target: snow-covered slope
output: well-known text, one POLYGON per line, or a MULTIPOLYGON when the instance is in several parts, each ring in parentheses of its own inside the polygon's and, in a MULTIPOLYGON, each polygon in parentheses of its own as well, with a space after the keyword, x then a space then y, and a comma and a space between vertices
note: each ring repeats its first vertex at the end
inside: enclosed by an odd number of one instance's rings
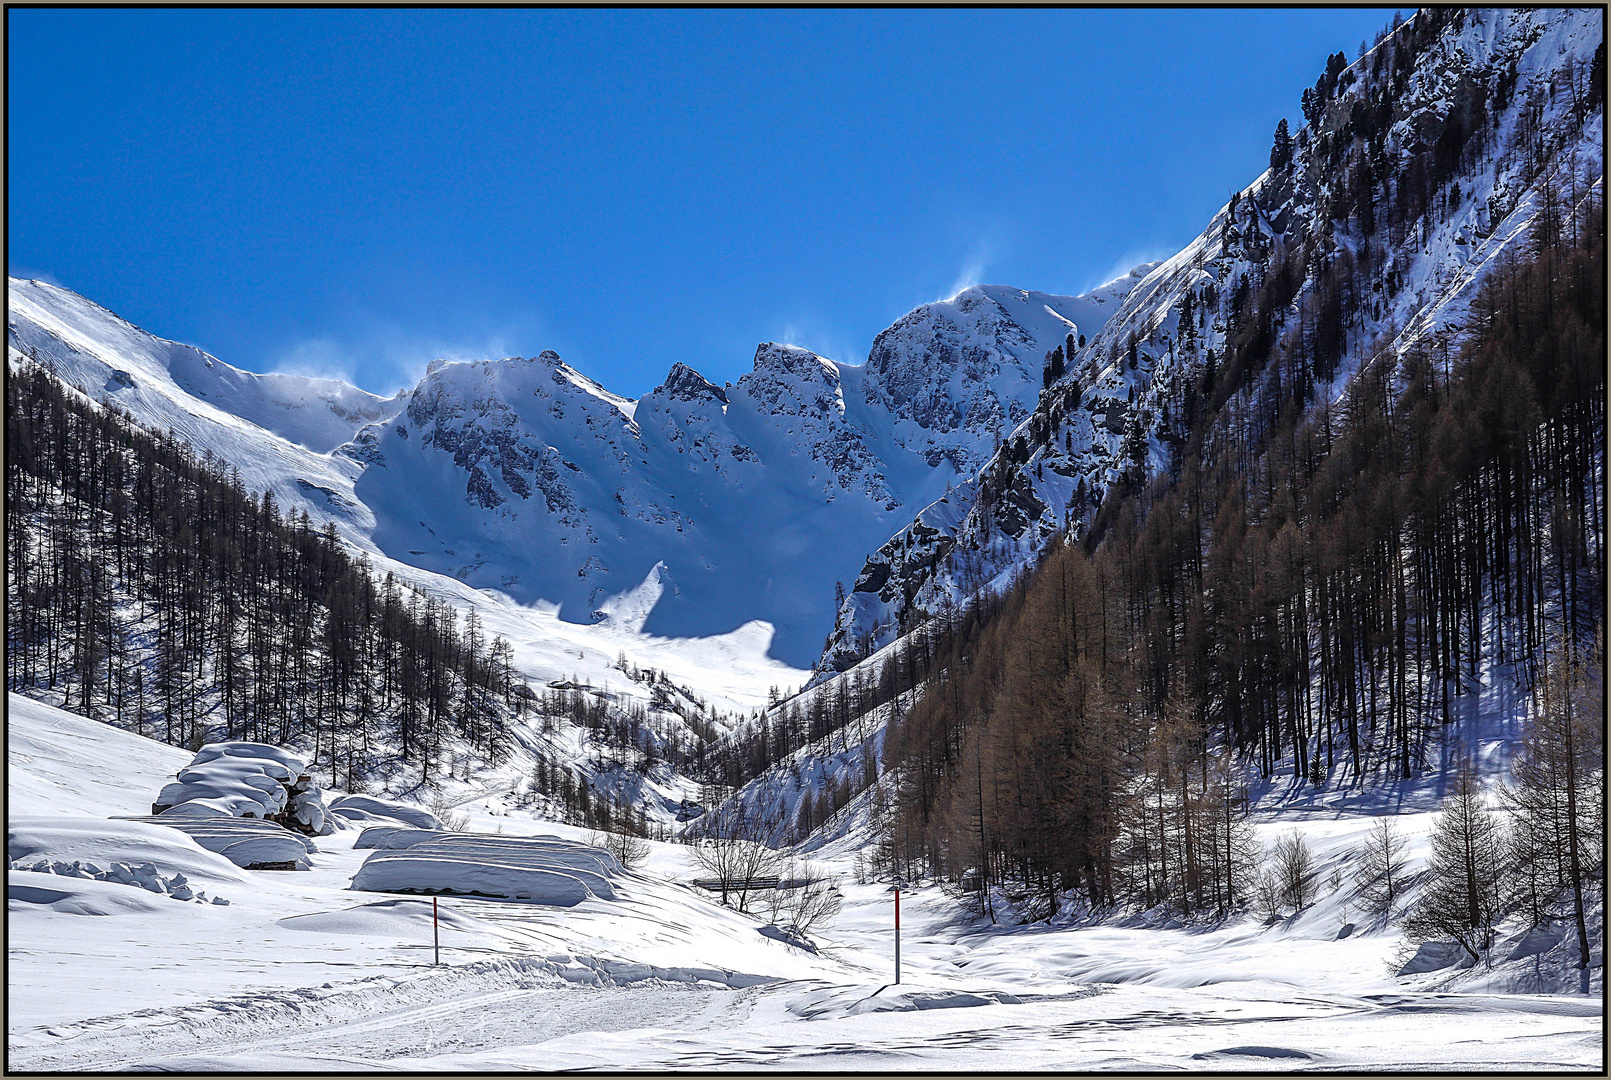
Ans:
POLYGON ((348 539, 363 546, 375 522, 352 496, 352 483, 360 470, 351 460, 328 453, 370 422, 394 414, 402 407, 402 395, 385 400, 339 381, 281 374, 257 375, 233 367, 193 347, 157 338, 91 301, 46 282, 8 278, 8 357, 28 356, 90 398, 129 412, 144 428, 173 432, 199 451, 207 451, 237 470, 250 491, 271 490, 283 511, 305 510, 317 521, 334 521, 348 539))
POLYGON ((1148 475, 1168 467, 1189 392, 1227 358, 1227 340, 1238 335, 1237 308, 1284 252, 1304 247, 1316 253, 1267 329, 1272 345, 1309 327, 1309 338, 1288 338, 1291 349, 1312 350, 1319 316, 1316 283, 1322 275, 1353 274, 1366 292, 1358 317, 1342 328, 1338 354, 1318 392, 1334 401, 1363 357, 1378 347, 1403 352, 1416 342, 1455 343, 1472 297, 1503 254, 1527 238, 1546 182, 1570 200, 1598 188, 1603 166, 1602 107, 1585 89, 1593 55, 1604 39, 1599 9, 1456 9, 1422 12, 1341 73, 1313 124, 1294 131, 1293 166, 1265 171, 1216 214, 1199 237, 1126 288, 1058 382, 985 467, 920 513, 867 559, 840 611, 818 671, 843 670, 919 619, 992 583, 999 587, 1034 561, 1053 534, 1087 525, 1105 494, 1135 466, 1148 475), (1379 220, 1391 198, 1420 185, 1431 190, 1425 213, 1406 225, 1379 220), (1339 181, 1344 167, 1372 177, 1367 207, 1339 181), (1431 183, 1427 161, 1456 160, 1446 186, 1431 183), (1180 325, 1183 300, 1191 295, 1195 319, 1187 332, 1180 325), (1408 57, 1401 83, 1393 83, 1398 56, 1408 57))
POLYGON ((7 694, 7 793, 15 813, 95 817, 148 814, 155 794, 192 758, 193 754, 12 693, 7 694))

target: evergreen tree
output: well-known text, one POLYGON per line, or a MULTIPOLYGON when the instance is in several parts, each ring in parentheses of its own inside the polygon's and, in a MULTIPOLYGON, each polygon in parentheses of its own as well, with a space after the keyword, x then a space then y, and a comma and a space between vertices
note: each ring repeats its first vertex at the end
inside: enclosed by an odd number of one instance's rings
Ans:
POLYGON ((1283 173, 1291 168, 1293 157, 1292 141, 1288 128, 1287 120, 1283 117, 1279 121, 1275 131, 1273 144, 1270 156, 1270 168, 1278 173, 1283 173))

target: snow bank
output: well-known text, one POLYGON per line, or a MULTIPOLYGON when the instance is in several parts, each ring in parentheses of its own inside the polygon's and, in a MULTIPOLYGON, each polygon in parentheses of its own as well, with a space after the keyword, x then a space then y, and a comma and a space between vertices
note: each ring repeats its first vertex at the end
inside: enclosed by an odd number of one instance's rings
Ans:
POLYGON ((499 837, 452 833, 421 837, 387 835, 374 839, 393 842, 415 840, 398 848, 378 848, 353 878, 352 888, 362 891, 459 893, 522 900, 568 908, 591 897, 609 900, 617 899, 611 880, 623 873, 619 864, 608 852, 586 845, 558 839, 499 837))
POLYGON ((236 866, 252 869, 309 869, 308 855, 319 851, 312 841, 273 823, 247 818, 223 817, 171 810, 162 814, 137 819, 181 832, 202 848, 217 853, 236 866))
POLYGON ((335 828, 318 787, 312 781, 306 764, 283 749, 266 744, 243 742, 229 742, 203 745, 189 765, 179 771, 174 782, 163 787, 151 809, 154 815, 187 806, 181 813, 205 816, 221 810, 234 817, 271 819, 314 835, 329 835, 335 828))
POLYGON ((418 807, 393 800, 366 795, 348 794, 329 800, 327 806, 337 824, 344 822, 359 826, 373 825, 386 825, 395 822, 421 829, 433 830, 439 828, 439 822, 431 813, 418 807))
POLYGON ((101 916, 120 915, 147 915, 172 906, 166 898, 143 890, 130 889, 115 883, 69 877, 48 876, 25 871, 8 870, 6 891, 9 913, 17 904, 38 905, 65 914, 101 916))
POLYGON ((211 883, 243 883, 249 879, 233 864, 181 832, 140 821, 114 819, 25 817, 8 820, 7 858, 11 864, 26 864, 30 869, 42 860, 52 864, 78 864, 106 869, 119 862, 134 867, 149 864, 164 876, 183 875, 186 879, 211 883))

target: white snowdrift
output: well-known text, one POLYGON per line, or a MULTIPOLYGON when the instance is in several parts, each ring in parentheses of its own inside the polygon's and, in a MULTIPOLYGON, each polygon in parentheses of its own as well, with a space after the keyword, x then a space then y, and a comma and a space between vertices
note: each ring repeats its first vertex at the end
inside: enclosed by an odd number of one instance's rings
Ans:
POLYGON ((338 827, 344 824, 359 826, 401 824, 422 829, 436 830, 439 824, 435 817, 426 810, 402 802, 365 795, 350 794, 336 797, 328 802, 327 806, 338 827))
POLYGON ((354 890, 386 892, 432 892, 479 895, 570 907, 592 897, 608 900, 617 899, 610 879, 622 874, 619 864, 608 852, 570 841, 445 833, 420 840, 402 849, 378 849, 363 865, 353 879, 354 890))
POLYGON ((310 868, 307 856, 319 851, 312 841, 272 823, 253 819, 170 812, 138 819, 182 832, 201 847, 221 855, 234 865, 250 869, 293 869, 304 870, 310 868))
MULTIPOLYGON (((955 1008, 968 1008, 998 1004, 1017 1005, 1021 1001, 1016 995, 999 990, 983 989, 972 991, 929 985, 836 985, 784 999, 783 1004, 788 1014, 803 1020, 837 1019, 877 1012, 908 1012, 955 1008)), ((1061 996, 1076 997, 1090 992, 1074 988, 1061 996)))
POLYGON ((174 906, 168 898, 142 889, 132 889, 114 882, 48 875, 9 869, 7 877, 8 914, 15 914, 19 905, 38 905, 62 914, 100 916, 123 915, 148 915, 174 906))
POLYGON ((67 864, 77 862, 108 870, 117 861, 133 866, 151 863, 165 876, 180 874, 191 881, 237 884, 250 880, 234 864, 180 831, 140 821, 55 817, 21 817, 8 820, 7 860, 12 864, 24 863, 31 867, 41 860, 67 864))
POLYGON ((324 934, 359 935, 417 941, 429 940, 434 919, 444 929, 485 936, 491 942, 496 942, 483 923, 448 906, 444 906, 433 912, 432 902, 424 900, 388 899, 363 904, 350 908, 291 916, 278 920, 278 925, 286 928, 324 934))

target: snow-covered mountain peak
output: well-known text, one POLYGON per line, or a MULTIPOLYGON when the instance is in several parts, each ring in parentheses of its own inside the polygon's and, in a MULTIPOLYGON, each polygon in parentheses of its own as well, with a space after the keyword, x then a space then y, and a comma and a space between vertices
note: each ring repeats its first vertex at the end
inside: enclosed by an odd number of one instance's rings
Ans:
POLYGON ((725 390, 711 383, 693 369, 678 361, 672 367, 662 384, 652 393, 672 400, 692 402, 715 400, 727 405, 728 399, 725 390))
POLYGON ((757 346, 752 371, 746 378, 758 375, 780 375, 797 377, 812 382, 835 384, 839 381, 839 369, 836 364, 803 347, 766 341, 757 346))
POLYGON ((384 398, 334 379, 283 373, 256 374, 238 369, 192 346, 156 337, 126 322, 106 308, 68 290, 43 281, 8 278, 8 341, 91 398, 112 400, 152 424, 167 428, 180 412, 214 419, 241 418, 316 453, 325 453, 348 441, 364 425, 397 414, 405 394, 384 398))

